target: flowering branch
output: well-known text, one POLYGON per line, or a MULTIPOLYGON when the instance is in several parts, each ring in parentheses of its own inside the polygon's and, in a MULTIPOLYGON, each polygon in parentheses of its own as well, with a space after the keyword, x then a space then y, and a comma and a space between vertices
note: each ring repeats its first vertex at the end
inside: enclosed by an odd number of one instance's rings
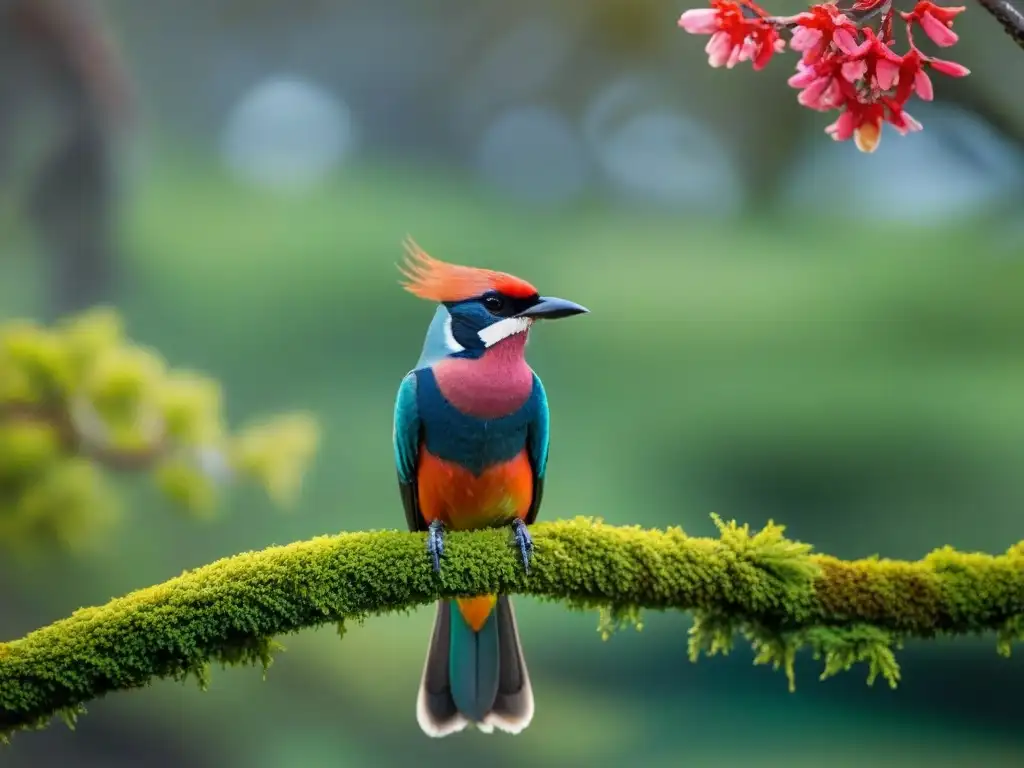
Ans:
POLYGON ((639 609, 694 611, 689 647, 691 660, 728 650, 738 632, 753 644, 756 662, 784 668, 792 690, 794 655, 804 645, 824 662, 823 679, 863 662, 868 668, 868 682, 881 675, 894 687, 900 676, 894 652, 904 638, 995 632, 999 652, 1008 656, 1013 642, 1024 640, 1024 541, 997 556, 957 552, 947 547, 914 562, 871 559, 848 561, 811 553, 811 546, 785 538, 783 528, 771 523, 759 532, 714 518, 720 534, 716 538, 690 537, 677 527, 663 531, 607 525, 588 519, 537 524, 533 529, 535 552, 529 575, 524 573, 507 529, 448 533, 440 576, 434 573, 421 534, 385 530, 325 537, 233 556, 98 607, 88 608, 12 642, 0 644, 0 740, 15 730, 45 726, 55 714, 73 720, 85 703, 115 691, 139 688, 159 678, 197 677, 205 687, 210 662, 270 664, 274 636, 316 626, 426 605, 440 598, 497 593, 522 594, 565 601, 572 608, 601 608, 603 632, 639 619, 639 609))
MULTIPOLYGON (((854 140, 859 150, 872 153, 879 144, 883 123, 889 123, 901 135, 923 128, 904 108, 912 96, 931 102, 934 94, 929 71, 953 77, 965 77, 970 71, 958 63, 928 55, 919 48, 913 34, 917 28, 938 47, 951 47, 959 38, 952 28, 954 20, 966 7, 941 7, 927 0, 919 0, 910 13, 897 13, 905 25, 907 52, 895 54, 895 12, 891 0, 856 0, 844 9, 834 2, 819 3, 792 17, 771 17, 751 0, 712 0, 712 7, 685 11, 679 19, 679 26, 689 33, 711 35, 706 48, 711 66, 731 68, 748 60, 755 71, 765 68, 775 54, 786 50, 783 34, 789 35, 789 48, 800 53, 796 74, 789 79, 789 85, 800 90, 797 99, 802 106, 821 112, 839 111, 839 117, 824 130, 836 141, 854 140)), ((1004 0, 984 0, 1000 6, 1004 25, 1013 30, 1004 0)))

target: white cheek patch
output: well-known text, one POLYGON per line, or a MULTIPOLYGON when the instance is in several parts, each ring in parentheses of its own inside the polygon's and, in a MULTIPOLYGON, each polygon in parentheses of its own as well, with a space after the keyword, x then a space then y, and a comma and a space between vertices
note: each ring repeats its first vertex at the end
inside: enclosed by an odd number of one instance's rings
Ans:
POLYGON ((464 351, 465 348, 455 339, 452 328, 452 319, 449 315, 445 320, 443 327, 444 333, 445 344, 449 351, 453 353, 464 351))
POLYGON ((486 347, 490 347, 504 339, 514 335, 527 332, 532 324, 532 319, 525 317, 513 317, 504 319, 485 328, 478 332, 479 337, 486 347))

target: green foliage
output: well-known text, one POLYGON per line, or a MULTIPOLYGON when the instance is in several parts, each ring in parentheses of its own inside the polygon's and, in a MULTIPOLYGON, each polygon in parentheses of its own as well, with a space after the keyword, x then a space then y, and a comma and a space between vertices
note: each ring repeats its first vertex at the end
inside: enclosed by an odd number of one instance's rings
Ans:
POLYGON ((96 309, 48 329, 29 321, 12 321, 0 326, 0 545, 56 545, 74 550, 86 546, 119 515, 116 496, 108 486, 103 469, 149 472, 158 487, 188 513, 202 515, 214 512, 219 486, 236 478, 259 483, 275 501, 285 506, 293 500, 318 443, 318 428, 309 414, 288 414, 260 422, 232 435, 225 426, 219 384, 189 371, 170 370, 154 351, 127 343, 119 317, 110 310, 96 309))
POLYGON ((815 660, 824 660, 824 666, 820 679, 824 680, 859 663, 868 663, 868 684, 872 685, 880 674, 894 689, 901 675, 893 650, 900 647, 900 640, 888 630, 867 624, 856 624, 849 626, 812 626, 791 631, 768 628, 756 622, 715 611, 697 611, 690 633, 689 654, 691 661, 697 661, 702 654, 709 656, 728 654, 732 650, 735 634, 740 634, 749 642, 755 653, 754 665, 771 664, 775 670, 783 669, 791 692, 796 688, 794 664, 797 652, 806 647, 810 649, 815 660))
POLYGON ((869 666, 869 683, 880 674, 894 687, 900 676, 893 650, 904 638, 997 631, 1002 651, 1019 636, 1024 612, 1024 551, 1019 544, 999 557, 940 550, 915 563, 874 559, 847 561, 811 554, 809 546, 784 538, 782 527, 772 524, 758 532, 716 519, 720 538, 689 537, 676 527, 664 531, 610 526, 588 518, 534 525, 535 557, 529 575, 524 573, 507 529, 449 533, 441 574, 435 574, 424 550, 424 534, 385 531, 327 536, 227 558, 98 607, 82 609, 67 618, 0 647, 0 733, 44 725, 53 714, 77 712, 83 703, 112 691, 144 686, 155 678, 194 676, 206 687, 209 662, 269 666, 277 635, 334 622, 342 635, 346 619, 361 620, 369 614, 409 610, 444 597, 493 593, 522 594, 567 601, 574 608, 601 608, 603 633, 625 623, 638 623, 640 609, 682 609, 696 612, 690 640, 690 658, 729 652, 738 632, 754 646, 756 663, 784 668, 792 688, 795 653, 806 645, 824 662, 823 679, 863 662, 869 666))

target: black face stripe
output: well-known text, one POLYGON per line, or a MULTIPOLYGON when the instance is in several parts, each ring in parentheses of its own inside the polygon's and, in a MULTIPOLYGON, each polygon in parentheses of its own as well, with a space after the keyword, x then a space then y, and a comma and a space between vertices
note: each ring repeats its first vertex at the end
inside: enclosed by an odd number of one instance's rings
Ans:
POLYGON ((492 314, 498 317, 506 318, 515 316, 537 303, 539 299, 539 295, 535 295, 528 297, 514 297, 494 291, 485 294, 478 299, 488 310, 492 314), (491 309, 488 305, 487 301, 488 297, 499 297, 502 301, 502 307, 498 310, 491 309))
POLYGON ((528 297, 514 297, 495 291, 490 291, 478 297, 460 302, 450 302, 445 304, 451 310, 454 306, 472 301, 481 304, 491 314, 496 317, 506 318, 515 316, 538 303, 540 297, 538 293, 528 297), (492 310, 487 304, 487 297, 499 297, 502 301, 502 306, 500 310, 492 310))

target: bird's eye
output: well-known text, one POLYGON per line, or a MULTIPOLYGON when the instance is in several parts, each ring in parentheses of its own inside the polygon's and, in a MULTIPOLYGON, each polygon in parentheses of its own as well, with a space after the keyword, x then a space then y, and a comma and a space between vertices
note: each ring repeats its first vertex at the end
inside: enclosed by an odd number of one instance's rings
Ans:
POLYGON ((484 298, 483 302, 485 307, 492 313, 498 313, 505 307, 505 301, 501 296, 495 295, 489 295, 484 298))

